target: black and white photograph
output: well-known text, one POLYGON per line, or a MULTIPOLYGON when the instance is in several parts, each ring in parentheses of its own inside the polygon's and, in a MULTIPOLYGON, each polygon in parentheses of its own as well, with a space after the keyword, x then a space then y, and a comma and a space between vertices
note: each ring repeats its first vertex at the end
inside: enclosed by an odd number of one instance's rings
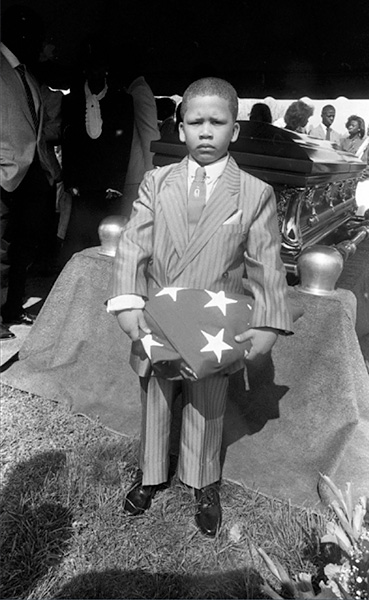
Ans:
POLYGON ((235 0, 2 0, 0 51, 1 388, 0 409, 0 598, 5 600, 146 599, 234 599, 369 600, 369 2, 235 0))

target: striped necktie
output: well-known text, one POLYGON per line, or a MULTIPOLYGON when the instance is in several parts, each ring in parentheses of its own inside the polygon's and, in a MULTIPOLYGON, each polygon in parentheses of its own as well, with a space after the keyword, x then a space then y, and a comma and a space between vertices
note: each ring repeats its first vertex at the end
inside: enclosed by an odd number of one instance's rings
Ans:
POLYGON ((206 182, 205 184, 206 172, 204 167, 198 167, 196 171, 194 180, 189 191, 188 204, 188 217, 189 237, 191 237, 203 210, 206 200, 206 182))
POLYGON ((16 69, 20 76, 25 90, 28 105, 36 131, 38 130, 38 126, 39 124, 35 106, 32 94, 32 92, 26 77, 26 70, 24 64, 18 64, 16 69))

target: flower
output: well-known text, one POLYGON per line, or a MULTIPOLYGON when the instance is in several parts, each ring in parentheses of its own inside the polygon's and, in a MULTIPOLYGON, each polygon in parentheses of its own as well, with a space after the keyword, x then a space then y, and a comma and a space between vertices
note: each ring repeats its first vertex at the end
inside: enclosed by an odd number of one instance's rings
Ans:
POLYGON ((360 497, 357 504, 353 507, 351 486, 348 482, 344 495, 334 484, 327 475, 320 475, 334 494, 334 499, 330 504, 336 515, 338 522, 328 522, 326 535, 320 541, 337 544, 343 552, 340 563, 335 565, 331 564, 326 565, 324 571, 328 579, 328 586, 341 598, 347 598, 361 600, 369 600, 369 530, 365 527, 364 520, 367 500, 365 496, 360 497))
MULTIPOLYGON (((296 577, 290 578, 278 561, 273 561, 260 547, 258 551, 271 572, 279 581, 292 597, 297 599, 330 598, 338 598, 342 600, 369 600, 369 531, 365 525, 365 520, 367 501, 365 496, 360 497, 357 504, 353 507, 351 484, 347 483, 344 493, 325 474, 321 476, 333 494, 334 498, 330 504, 336 516, 336 520, 327 522, 327 533, 321 538, 321 542, 334 544, 341 549, 341 554, 336 563, 325 564, 324 571, 326 581, 319 581, 320 592, 316 596, 311 581, 311 576, 303 572, 296 577)), ((264 583, 262 587, 263 592, 271 598, 282 598, 269 584, 264 583)))
MULTIPOLYGON (((329 586, 321 585, 321 590, 317 596, 315 593, 312 584, 311 575, 306 573, 301 573, 292 579, 277 560, 273 561, 265 552, 262 548, 258 548, 259 553, 273 575, 279 580, 288 596, 297 600, 311 600, 317 598, 323 600, 339 598, 329 586)), ((262 591, 271 598, 277 600, 283 600, 283 597, 278 594, 266 581, 261 586, 262 591)))

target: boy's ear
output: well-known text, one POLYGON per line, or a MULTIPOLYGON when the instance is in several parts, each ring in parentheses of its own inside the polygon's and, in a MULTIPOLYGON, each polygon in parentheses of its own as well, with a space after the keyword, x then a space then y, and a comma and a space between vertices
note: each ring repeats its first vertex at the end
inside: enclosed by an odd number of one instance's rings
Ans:
POLYGON ((236 142, 239 136, 240 130, 240 126, 238 122, 235 122, 233 128, 233 136, 232 134, 231 142, 236 142))
POLYGON ((179 138, 181 142, 185 142, 186 140, 183 124, 183 122, 180 122, 178 126, 179 134, 179 138))

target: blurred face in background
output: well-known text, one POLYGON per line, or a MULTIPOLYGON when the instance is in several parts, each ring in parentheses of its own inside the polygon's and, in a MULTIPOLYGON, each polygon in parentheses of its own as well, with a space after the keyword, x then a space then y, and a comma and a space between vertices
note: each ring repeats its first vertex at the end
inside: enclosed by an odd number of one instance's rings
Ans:
POLYGON ((360 130, 360 125, 358 121, 356 120, 351 120, 348 125, 347 127, 348 133, 350 138, 354 137, 359 134, 360 130))
POLYGON ((332 108, 329 108, 322 112, 322 120, 323 124, 327 127, 331 127, 335 118, 336 111, 332 108))

